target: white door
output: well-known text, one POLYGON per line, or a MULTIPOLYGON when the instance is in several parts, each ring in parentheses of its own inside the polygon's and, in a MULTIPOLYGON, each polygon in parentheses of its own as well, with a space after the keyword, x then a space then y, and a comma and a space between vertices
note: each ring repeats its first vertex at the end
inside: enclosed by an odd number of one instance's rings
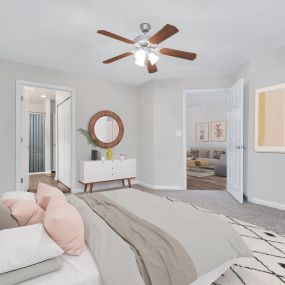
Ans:
POLYGON ((56 140, 57 142, 56 135, 56 113, 54 113, 53 112, 52 117, 53 132, 52 147, 53 152, 52 154, 53 158, 52 156, 52 171, 56 171, 56 140))
POLYGON ((64 184, 70 188, 71 186, 71 98, 70 98, 57 106, 57 179, 64 184))
POLYGON ((20 137, 21 144, 20 151, 21 151, 20 155, 21 171, 21 179, 20 177, 21 185, 20 190, 23 191, 27 191, 29 188, 29 99, 23 87, 22 86, 21 109, 20 107, 21 117, 21 139, 20 137))
POLYGON ((241 203, 243 203, 243 152, 244 148, 243 143, 243 79, 239 79, 229 91, 228 102, 228 131, 227 140, 228 144, 227 153, 227 191, 236 199, 241 203))

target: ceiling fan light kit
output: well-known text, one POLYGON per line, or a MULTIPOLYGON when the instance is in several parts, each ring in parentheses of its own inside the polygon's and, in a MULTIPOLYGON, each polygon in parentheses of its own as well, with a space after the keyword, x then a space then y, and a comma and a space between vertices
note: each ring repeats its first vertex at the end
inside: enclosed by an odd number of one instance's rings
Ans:
POLYGON ((108 64, 128 56, 134 54, 135 60, 135 64, 141 67, 146 66, 149 73, 153 73, 157 71, 156 64, 160 58, 161 54, 169 56, 176 57, 188 60, 193 60, 196 58, 196 54, 194 53, 177 50, 166 48, 158 48, 157 45, 163 41, 177 33, 179 30, 174 26, 168 24, 166 25, 154 35, 150 37, 146 34, 151 30, 151 25, 147 23, 143 23, 139 26, 143 34, 136 37, 133 41, 112 33, 104 30, 97 30, 98 33, 129 44, 133 45, 134 50, 117 56, 104 61, 102 63, 108 64))

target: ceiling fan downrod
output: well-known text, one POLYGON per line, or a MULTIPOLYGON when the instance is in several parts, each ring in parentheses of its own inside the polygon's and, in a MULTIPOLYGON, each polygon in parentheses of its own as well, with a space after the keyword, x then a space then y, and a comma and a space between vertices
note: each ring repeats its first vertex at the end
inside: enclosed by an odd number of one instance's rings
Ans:
POLYGON ((151 25, 148 23, 142 23, 140 26, 141 31, 145 34, 147 34, 150 30, 151 29, 151 25))

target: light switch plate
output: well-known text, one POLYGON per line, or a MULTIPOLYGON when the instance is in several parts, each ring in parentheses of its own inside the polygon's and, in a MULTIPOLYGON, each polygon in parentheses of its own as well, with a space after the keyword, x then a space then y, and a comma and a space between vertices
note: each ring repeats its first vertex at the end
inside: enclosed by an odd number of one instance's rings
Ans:
POLYGON ((177 130, 175 133, 175 136, 178 137, 182 137, 182 131, 181 130, 177 130))

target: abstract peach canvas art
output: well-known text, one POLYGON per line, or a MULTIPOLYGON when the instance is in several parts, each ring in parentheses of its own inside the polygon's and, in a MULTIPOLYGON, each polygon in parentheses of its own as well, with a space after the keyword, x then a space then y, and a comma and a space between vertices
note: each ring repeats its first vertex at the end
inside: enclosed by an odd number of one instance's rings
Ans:
POLYGON ((256 97, 255 122, 255 150, 263 152, 285 152, 285 84, 282 84, 259 89, 256 92, 256 97))

